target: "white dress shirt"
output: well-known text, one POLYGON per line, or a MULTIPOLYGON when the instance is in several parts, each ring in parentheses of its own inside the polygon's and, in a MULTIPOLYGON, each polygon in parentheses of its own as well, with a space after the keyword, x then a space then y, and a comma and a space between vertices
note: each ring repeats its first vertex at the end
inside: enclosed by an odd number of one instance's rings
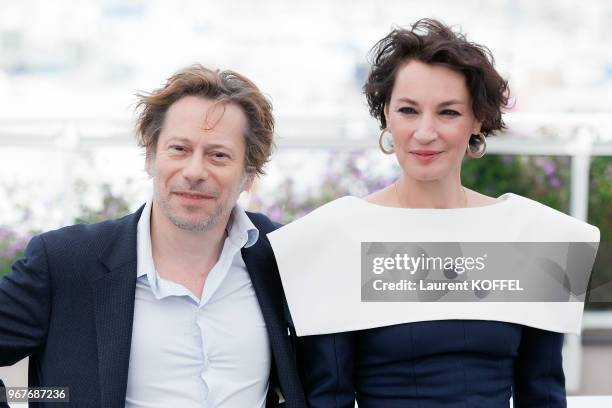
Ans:
POLYGON ((187 408, 192 407, 265 408, 271 360, 271 352, 265 324, 249 275, 239 249, 255 244, 258 238, 258 231, 238 204, 233 209, 220 258, 208 274, 201 299, 196 297, 182 285, 162 278, 156 270, 152 255, 150 232, 151 201, 145 206, 138 224, 137 241, 138 258, 134 318, 126 400, 126 407, 133 408, 187 408))

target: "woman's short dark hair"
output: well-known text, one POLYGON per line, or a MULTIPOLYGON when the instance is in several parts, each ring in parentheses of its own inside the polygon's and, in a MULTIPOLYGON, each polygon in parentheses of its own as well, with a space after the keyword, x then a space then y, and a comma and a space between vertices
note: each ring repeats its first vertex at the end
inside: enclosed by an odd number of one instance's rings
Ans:
POLYGON ((371 69, 364 87, 371 115, 379 121, 382 129, 387 127, 384 111, 385 106, 389 103, 397 73, 408 61, 417 60, 427 64, 444 66, 464 75, 472 102, 472 109, 476 119, 482 122, 481 133, 486 136, 497 130, 506 129, 502 116, 502 108, 507 106, 509 95, 508 82, 494 69, 494 59, 489 49, 484 46, 468 41, 465 36, 459 32, 455 32, 449 27, 434 19, 421 19, 412 25, 410 29, 395 28, 374 46, 370 52, 372 58, 371 69))

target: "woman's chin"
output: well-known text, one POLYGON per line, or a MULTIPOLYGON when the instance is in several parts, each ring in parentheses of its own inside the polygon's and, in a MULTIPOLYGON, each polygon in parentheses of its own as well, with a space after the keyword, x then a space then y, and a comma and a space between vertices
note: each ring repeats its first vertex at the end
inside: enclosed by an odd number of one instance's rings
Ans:
POLYGON ((408 178, 418 182, 432 182, 440 180, 444 178, 446 175, 438 171, 424 171, 407 171, 404 173, 408 178))

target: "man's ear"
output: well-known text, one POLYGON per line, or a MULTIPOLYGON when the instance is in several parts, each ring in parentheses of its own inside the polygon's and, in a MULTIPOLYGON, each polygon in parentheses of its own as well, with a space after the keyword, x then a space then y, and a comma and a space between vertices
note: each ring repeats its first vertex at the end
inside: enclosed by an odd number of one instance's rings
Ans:
POLYGON ((252 172, 247 172, 245 176, 245 180, 243 182, 242 190, 244 191, 248 191, 252 188, 256 175, 256 173, 252 172))
POLYGON ((153 177, 154 158, 152 153, 151 152, 147 150, 145 154, 145 158, 144 169, 149 176, 153 177))

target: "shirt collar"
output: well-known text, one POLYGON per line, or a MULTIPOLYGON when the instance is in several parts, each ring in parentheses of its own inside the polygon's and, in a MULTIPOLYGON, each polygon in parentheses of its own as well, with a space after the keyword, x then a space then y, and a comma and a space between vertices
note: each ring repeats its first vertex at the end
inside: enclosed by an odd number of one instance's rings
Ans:
MULTIPOLYGON (((152 250, 150 230, 150 223, 152 204, 152 200, 148 200, 143 210, 137 226, 137 277, 147 275, 147 271, 155 271, 152 250)), ((233 243, 239 247, 249 248, 256 243, 259 237, 259 232, 240 205, 236 203, 232 210, 226 231, 228 237, 233 243)))
POLYGON ((226 231, 230 240, 231 240, 240 247, 248 248, 254 245, 257 241, 259 237, 259 232, 246 213, 239 204, 235 204, 230 217, 226 231))

